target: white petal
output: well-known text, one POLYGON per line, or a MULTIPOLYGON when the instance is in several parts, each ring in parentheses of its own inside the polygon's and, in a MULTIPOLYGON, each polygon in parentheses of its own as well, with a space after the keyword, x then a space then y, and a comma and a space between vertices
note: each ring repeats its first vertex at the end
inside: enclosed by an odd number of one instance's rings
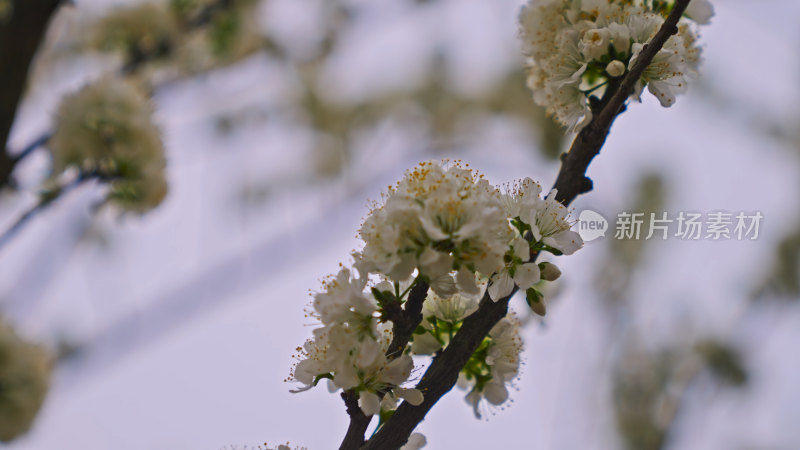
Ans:
POLYGON ((419 406, 423 402, 424 398, 422 392, 416 389, 395 388, 394 391, 397 395, 399 397, 403 399, 409 403, 414 406, 419 406))
POLYGON ((566 255, 571 255, 581 248, 584 244, 583 240, 577 232, 570 230, 566 230, 552 237, 553 239, 552 244, 548 244, 559 250, 566 255))
POLYGON ((425 436, 420 433, 414 433, 410 435, 406 444, 401 447, 400 450, 417 450, 425 446, 427 443, 425 436))
POLYGON ((504 384, 500 382, 488 382, 485 387, 483 393, 488 402, 494 405, 499 405, 505 402, 508 398, 508 392, 504 384))
POLYGON ((434 241, 439 241, 447 239, 449 236, 445 233, 436 225, 433 222, 429 217, 421 217, 420 221, 426 234, 434 241))
POLYGON ((380 399, 375 393, 364 391, 363 390, 360 394, 358 403, 360 408, 366 416, 369 416, 380 413, 380 399))
POLYGON ((535 218, 536 212, 532 211, 530 215, 531 215, 530 222, 528 222, 531 226, 531 231, 533 235, 534 239, 535 242, 541 240, 542 236, 538 228, 539 227, 535 225, 535 218))
POLYGON ((333 381, 335 385, 345 390, 353 388, 359 384, 359 380, 357 371, 354 367, 350 365, 345 366, 340 368, 334 375, 333 381))
POLYGON ((359 367, 364 368, 373 364, 377 357, 381 352, 380 344, 374 340, 370 339, 365 339, 359 343, 356 361, 356 363, 359 367))
POLYGON ((703 25, 708 24, 714 15, 714 8, 708 0, 692 0, 689 4, 686 10, 686 15, 692 19, 698 24, 703 25))
POLYGON ((481 416, 479 411, 479 407, 480 401, 482 397, 481 393, 480 393, 473 389, 465 398, 466 402, 472 406, 474 414, 476 418, 480 418, 481 416))
POLYGON ((489 285, 488 290, 490 298, 495 302, 502 298, 504 298, 512 292, 514 286, 514 282, 505 269, 503 271, 493 276, 489 285))
POLYGON ((464 294, 475 296, 480 293, 480 289, 477 285, 475 278, 475 274, 469 270, 466 266, 462 266, 457 273, 456 278, 456 284, 459 290, 464 294))
POLYGON ((450 275, 446 274, 431 280, 430 286, 437 295, 443 298, 447 298, 458 292, 455 281, 453 279, 450 275))
POLYGON ((390 362, 380 376, 381 381, 394 385, 398 385, 405 381, 409 376, 414 366, 412 358, 408 355, 404 355, 390 362))
POLYGON ((436 278, 449 273, 452 266, 452 257, 447 253, 435 251, 431 247, 427 247, 420 256, 420 267, 422 272, 427 276, 431 278, 436 278))
POLYGON ((389 411, 395 409, 397 406, 397 402, 396 398, 392 395, 387 394, 382 398, 380 407, 381 411, 389 411))
POLYGON ((423 355, 430 355, 442 348, 442 344, 432 335, 427 332, 421 335, 413 335, 412 350, 414 354, 423 355))
POLYGON ((538 265, 534 263, 526 263, 517 267, 515 272, 514 281, 519 287, 523 291, 528 289, 536 283, 540 281, 540 271, 538 265))
POLYGON ((530 261, 530 246, 527 240, 521 236, 517 236, 512 243, 514 254, 524 262, 530 261))

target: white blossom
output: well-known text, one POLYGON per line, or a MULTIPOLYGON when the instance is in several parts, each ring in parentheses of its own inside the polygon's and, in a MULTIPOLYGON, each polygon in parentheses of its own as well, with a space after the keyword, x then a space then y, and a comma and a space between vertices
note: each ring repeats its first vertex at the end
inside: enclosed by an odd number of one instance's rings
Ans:
POLYGON ((72 166, 86 173, 100 176, 110 181, 109 200, 125 210, 142 213, 150 210, 161 204, 167 193, 167 183, 165 173, 165 154, 158 127, 154 123, 153 110, 143 89, 131 82, 109 77, 99 80, 64 98, 59 106, 55 130, 47 145, 53 157, 53 168, 55 173, 60 173, 72 166))
POLYGON ((403 179, 385 195, 383 204, 374 208, 361 227, 360 236, 365 242, 365 247, 354 255, 360 273, 380 273, 395 281, 407 280, 415 269, 434 283, 430 285, 443 296, 454 293, 454 281, 443 278, 456 266, 470 268, 488 276, 501 267, 511 230, 503 213, 503 206, 499 192, 471 170, 454 165, 446 169, 436 162, 424 162, 408 172, 403 179))
POLYGON ((713 6, 709 0, 692 0, 689 4, 686 11, 686 15, 699 24, 704 25, 709 23, 714 14, 713 6))
POLYGON ((535 207, 528 210, 527 216, 522 218, 524 222, 530 225, 534 240, 539 241, 567 255, 572 254, 583 246, 583 241, 577 232, 570 230, 572 225, 567 218, 569 212, 566 207, 555 199, 557 193, 554 189, 546 198, 538 202, 535 207))
MULTIPOLYGON (((652 38, 663 24, 668 11, 652 9, 654 3, 637 0, 529 0, 520 12, 519 29, 523 52, 528 58, 528 85, 532 91, 534 101, 545 108, 568 132, 579 131, 591 121, 592 113, 588 96, 593 95, 602 96, 609 78, 622 76, 638 54, 638 49, 652 38)), ((634 100, 646 85, 665 107, 674 103, 674 96, 685 89, 685 77, 696 71, 700 59, 692 24, 706 24, 714 12, 708 0, 696 0, 691 2, 686 15, 679 23, 679 33, 669 38, 665 47, 673 55, 668 62, 669 72, 664 70, 665 56, 660 57, 652 63, 637 92, 634 100)))
MULTIPOLYGON (((376 414, 381 408, 380 392, 403 398, 413 404, 421 402, 422 395, 419 391, 398 387, 408 379, 414 366, 412 358, 406 354, 393 359, 386 356, 392 338, 391 323, 379 323, 377 316, 377 303, 370 293, 365 292, 367 279, 354 277, 349 268, 342 268, 336 276, 323 281, 323 291, 314 295, 312 315, 319 317, 322 326, 313 330, 313 338, 307 341, 299 351, 298 361, 293 370, 292 379, 306 385, 292 392, 310 389, 321 376, 331 378, 329 387, 346 390, 353 389, 359 394, 359 405, 366 415, 376 414)), ((379 287, 391 290, 392 286, 382 282, 379 287)))
POLYGON ((52 361, 50 355, 42 348, 26 341, 19 337, 10 325, 0 319, 0 442, 9 442, 24 434, 29 430, 43 403, 47 394, 52 367, 52 361))
POLYGON ((483 398, 490 404, 497 406, 508 400, 508 385, 515 379, 518 374, 520 363, 520 355, 522 348, 522 343, 519 333, 519 322, 512 316, 507 316, 497 323, 492 329, 489 334, 490 343, 487 349, 486 363, 490 368, 490 377, 484 384, 477 384, 473 375, 461 373, 457 384, 460 388, 470 390, 465 399, 472 407, 476 417, 481 417, 480 408, 483 398))

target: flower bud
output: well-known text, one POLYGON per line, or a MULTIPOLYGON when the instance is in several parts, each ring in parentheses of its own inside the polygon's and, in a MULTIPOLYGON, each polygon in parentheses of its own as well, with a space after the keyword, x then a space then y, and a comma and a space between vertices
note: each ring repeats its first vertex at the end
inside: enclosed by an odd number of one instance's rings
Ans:
POLYGON ((545 281, 554 281, 560 277, 561 273, 557 266, 551 263, 547 262, 543 262, 539 264, 541 274, 541 279, 545 281))
POLYGON ((608 64, 606 68, 606 72, 612 77, 618 77, 624 74, 626 69, 624 63, 618 60, 614 60, 608 64))

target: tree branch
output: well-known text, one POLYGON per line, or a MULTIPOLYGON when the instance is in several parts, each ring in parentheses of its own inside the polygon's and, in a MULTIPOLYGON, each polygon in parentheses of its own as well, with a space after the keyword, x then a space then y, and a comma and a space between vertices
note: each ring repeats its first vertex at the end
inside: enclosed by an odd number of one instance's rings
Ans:
POLYGON ((7 186, 17 160, 9 155, 6 148, 9 135, 24 91, 31 62, 44 36, 50 19, 62 0, 13 0, 11 7, 10 18, 0 19, 0 79, 0 146, 0 187, 7 186))
POLYGON ((92 172, 80 174, 76 179, 62 186, 59 186, 51 191, 42 195, 39 201, 24 213, 7 229, 0 234, 0 250, 11 241, 10 240, 21 230, 21 228, 60 196, 78 187, 86 181, 93 180, 110 181, 112 178, 100 176, 99 174, 92 172))
POLYGON ((421 312, 424 301, 427 296, 429 285, 423 281, 417 281, 417 283, 411 290, 406 302, 402 321, 394 324, 393 331, 393 338, 386 353, 387 357, 393 359, 401 355, 406 347, 414 331, 419 325, 423 318, 421 312))
MULTIPOLYGON (((417 387, 424 394, 424 402, 416 407, 404 401, 394 414, 362 448, 362 450, 374 450, 397 449, 405 443, 414 429, 438 400, 455 385, 460 371, 491 329, 507 314, 509 300, 516 292, 516 285, 512 294, 496 302, 491 301, 486 293, 477 311, 465 319, 461 328, 441 354, 434 359, 417 387)), ((587 127, 580 132, 563 161, 554 188, 559 190, 556 199, 567 205, 579 195, 592 189, 592 183, 585 175, 587 168, 604 144, 611 125, 646 68, 671 35, 677 33, 677 24, 691 0, 677 0, 667 20, 651 41, 644 47, 631 70, 623 79, 616 91, 611 90, 606 94, 607 102, 587 127)))
POLYGON ((349 390, 340 394, 345 403, 347 412, 350 418, 350 421, 346 435, 340 446, 340 450, 357 449, 363 445, 365 433, 373 416, 366 416, 363 412, 358 404, 358 397, 353 390, 349 390))
POLYGON ((593 187, 593 183, 585 174, 591 161, 599 152, 603 145, 616 117, 622 110, 627 99, 633 91, 636 84, 657 53, 661 50, 668 39, 678 31, 677 24, 688 6, 690 0, 677 0, 670 14, 660 29, 650 42, 644 46, 632 68, 623 79, 616 91, 607 91, 612 94, 599 113, 594 115, 593 120, 578 134, 569 151, 562 160, 562 165, 557 179, 554 188, 558 189, 556 199, 567 205, 579 195, 590 191, 593 187))

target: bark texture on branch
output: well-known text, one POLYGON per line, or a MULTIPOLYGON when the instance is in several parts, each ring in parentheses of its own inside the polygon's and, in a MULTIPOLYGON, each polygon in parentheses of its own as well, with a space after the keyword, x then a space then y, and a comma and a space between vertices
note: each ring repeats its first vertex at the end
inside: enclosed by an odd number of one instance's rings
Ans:
MULTIPOLYGON (((368 450, 380 450, 397 449, 407 442, 409 436, 437 401, 455 385, 460 371, 494 325, 507 314, 509 298, 516 292, 516 287, 511 295, 496 302, 491 301, 485 294, 477 311, 465 319, 462 327, 442 353, 434 359, 417 387, 423 392, 424 400, 420 406, 413 406, 406 402, 402 403, 394 414, 361 449, 368 450)), ((634 65, 615 90, 610 89, 600 104, 602 108, 588 125, 576 137, 569 151, 562 160, 562 165, 553 188, 558 189, 557 200, 568 206, 578 195, 592 190, 592 182, 585 174, 591 161, 599 152, 616 117, 622 110, 624 105, 644 71, 669 38, 677 32, 677 25, 691 0, 677 0, 668 18, 654 37, 643 49, 634 65)))

